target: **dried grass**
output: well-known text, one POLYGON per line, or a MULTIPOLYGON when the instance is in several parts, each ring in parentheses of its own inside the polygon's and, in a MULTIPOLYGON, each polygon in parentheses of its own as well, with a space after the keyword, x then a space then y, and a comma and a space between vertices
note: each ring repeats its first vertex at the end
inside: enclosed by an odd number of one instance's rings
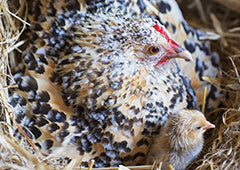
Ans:
MULTIPOLYGON (((240 166, 240 77, 239 73, 240 65, 240 48, 239 44, 240 40, 240 4, 238 0, 228 0, 230 1, 218 0, 211 1, 203 0, 185 0, 179 2, 187 20, 192 26, 209 32, 215 40, 212 44, 212 49, 218 52, 221 56, 220 75, 219 80, 212 80, 205 77, 205 80, 225 90, 228 94, 228 98, 225 102, 225 107, 216 110, 208 114, 210 119, 217 127, 214 131, 210 131, 207 135, 206 143, 201 158, 192 164, 188 169, 238 169, 240 166)), ((13 58, 15 54, 12 50, 19 51, 18 47, 24 43, 19 38, 27 23, 24 20, 26 10, 24 0, 20 0, 17 6, 8 6, 7 2, 3 0, 0 3, 0 52, 1 56, 0 60, 0 107, 1 111, 0 124, 0 169, 54 169, 54 168, 32 153, 32 149, 27 144, 27 140, 16 141, 12 136, 11 106, 7 105, 7 81, 12 79, 9 69, 9 58, 13 58)), ((143 169, 150 170, 153 166, 137 166, 133 167, 127 167, 131 169, 143 169)), ((69 165, 64 169, 71 169, 73 165, 69 165)), ((113 170, 118 168, 103 168, 113 170)))
POLYGON ((11 112, 12 108, 7 102, 8 95, 6 90, 10 87, 6 85, 8 80, 9 82, 12 78, 9 67, 9 58, 14 58, 14 54, 13 50, 19 50, 18 48, 25 42, 18 40, 25 27, 27 23, 17 15, 23 16, 24 2, 25 1, 21 1, 23 5, 16 9, 15 13, 9 12, 9 7, 6 1, 0 1, 0 52, 1 56, 0 61, 0 97, 1 116, 0 129, 0 169, 35 169, 33 168, 44 169, 44 164, 40 163, 37 157, 32 154, 30 149, 26 147, 26 141, 19 141, 15 140, 12 136, 13 133, 12 128, 12 117, 11 112))
POLYGON ((239 169, 240 165, 240 78, 239 74, 240 64, 240 48, 239 44, 240 40, 240 15, 239 11, 240 7, 240 2, 237 0, 231 0, 227 1, 223 0, 216 0, 212 1, 202 0, 196 0, 194 1, 187 0, 179 2, 187 20, 193 27, 208 31, 210 31, 219 36, 219 38, 211 43, 213 50, 217 51, 220 56, 220 76, 218 80, 212 80, 205 77, 205 80, 215 85, 223 90, 227 93, 228 97, 224 103, 225 107, 217 109, 211 113, 208 113, 209 119, 216 124, 216 129, 206 134, 206 143, 201 159, 195 162, 189 169, 195 168, 198 169, 239 169), (203 6, 202 10, 197 6, 203 6))

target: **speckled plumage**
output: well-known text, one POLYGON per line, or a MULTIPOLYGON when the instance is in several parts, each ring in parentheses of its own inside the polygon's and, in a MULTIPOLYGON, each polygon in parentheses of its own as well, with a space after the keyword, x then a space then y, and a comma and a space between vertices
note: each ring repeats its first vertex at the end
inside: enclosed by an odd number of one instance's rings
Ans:
MULTIPOLYGON (((149 1, 139 1, 135 2, 127 1, 111 3, 107 1, 86 1, 86 4, 80 4, 76 1, 70 1, 66 3, 56 2, 35 1, 29 3, 29 14, 28 18, 32 26, 24 33, 29 36, 27 47, 21 57, 23 61, 16 67, 12 67, 14 79, 19 88, 10 90, 11 96, 8 102, 13 105, 15 112, 15 119, 39 148, 41 152, 47 155, 55 152, 60 157, 65 158, 70 161, 76 161, 74 165, 88 166, 90 159, 95 159, 94 167, 113 166, 121 164, 132 165, 143 163, 153 136, 159 133, 161 127, 167 120, 169 115, 183 109, 194 109, 196 105, 195 93, 190 84, 188 78, 183 75, 175 59, 170 60, 163 64, 156 65, 159 60, 170 49, 169 43, 162 34, 153 27, 157 23, 160 27, 163 20, 148 12, 155 8, 143 6, 149 1), (148 56, 146 52, 148 48, 157 44, 161 49, 157 56, 148 56), (151 19, 149 15, 154 18, 159 20, 151 19), (63 149, 60 153, 59 148, 63 149)), ((17 128, 15 135, 20 138, 17 128)), ((165 13, 163 9, 159 8, 160 12, 165 13)), ((174 7, 176 2, 172 2, 174 7)))

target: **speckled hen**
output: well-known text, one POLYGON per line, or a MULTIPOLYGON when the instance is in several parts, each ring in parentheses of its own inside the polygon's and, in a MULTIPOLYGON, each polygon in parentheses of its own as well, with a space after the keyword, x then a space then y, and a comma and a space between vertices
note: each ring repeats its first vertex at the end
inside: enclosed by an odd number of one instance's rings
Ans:
MULTIPOLYGON (((190 53, 184 49, 171 39, 169 33, 159 21, 145 16, 137 15, 131 4, 139 6, 141 12, 143 4, 129 1, 110 3, 104 2, 88 2, 81 4, 76 1, 63 2, 39 1, 29 2, 29 13, 28 18, 32 26, 25 31, 25 36, 28 37, 25 50, 18 61, 18 65, 12 67, 14 77, 17 87, 10 90, 9 102, 14 108, 14 118, 44 155, 56 155, 58 160, 64 160, 68 163, 72 161, 74 165, 88 166, 90 160, 95 159, 95 167, 115 166, 120 164, 129 165, 134 165, 143 163, 153 137, 160 132, 161 127, 167 121, 168 116, 183 109, 194 109, 196 105, 195 93, 191 86, 189 79, 182 75, 179 67, 174 58, 180 58, 192 60, 190 53), (97 7, 106 8, 97 11, 97 7), (122 10, 127 5, 126 9, 122 10)), ((16 129, 15 136, 21 139, 20 130, 16 129)))

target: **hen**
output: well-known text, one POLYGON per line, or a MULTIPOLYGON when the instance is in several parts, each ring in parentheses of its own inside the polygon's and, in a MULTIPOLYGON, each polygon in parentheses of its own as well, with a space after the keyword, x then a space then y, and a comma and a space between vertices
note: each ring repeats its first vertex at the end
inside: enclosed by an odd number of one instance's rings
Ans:
MULTIPOLYGON (((170 37, 163 25, 157 20, 137 15, 135 8, 131 8, 131 4, 135 3, 126 1, 117 3, 86 1, 86 4, 80 4, 76 1, 70 1, 65 4, 61 1, 37 1, 29 2, 29 19, 31 26, 25 31, 25 35, 29 37, 26 49, 18 61, 18 66, 12 66, 14 79, 18 87, 10 90, 9 103, 14 107, 15 119, 44 155, 57 155, 58 160, 72 161, 76 165, 87 166, 91 159, 95 160, 94 167, 115 166, 120 164, 129 165, 135 165, 143 162, 148 151, 153 136, 158 134, 163 124, 167 122, 168 116, 183 109, 194 109, 196 105, 196 97, 189 80, 182 75, 179 67, 174 58, 181 58, 192 60, 191 55, 174 41, 170 37), (127 9, 121 9, 128 4, 127 9), (96 8, 106 8, 100 10, 96 8)), ((22 138, 17 128, 14 136, 22 138)))
POLYGON ((168 121, 163 129, 160 134, 155 137, 152 145, 146 159, 147 164, 152 164, 156 161, 157 165, 162 161, 162 169, 168 169, 168 166, 171 164, 175 170, 181 170, 185 169, 192 160, 196 158, 201 151, 204 143, 203 134, 207 129, 216 127, 205 119, 204 115, 200 112, 195 110, 183 110, 175 114, 170 115, 168 121))

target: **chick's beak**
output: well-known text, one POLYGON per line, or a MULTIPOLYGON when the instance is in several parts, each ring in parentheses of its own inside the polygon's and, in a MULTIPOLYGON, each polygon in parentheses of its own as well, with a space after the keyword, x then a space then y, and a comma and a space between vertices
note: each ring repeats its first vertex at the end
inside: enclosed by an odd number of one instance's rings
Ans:
POLYGON ((211 123, 208 121, 207 120, 203 128, 205 130, 213 128, 215 128, 215 125, 211 123))
POLYGON ((164 57, 170 58, 168 59, 175 58, 180 58, 185 59, 189 61, 193 61, 192 55, 187 50, 183 48, 178 44, 175 41, 171 40, 170 41, 170 49, 168 51, 170 52, 164 57))

